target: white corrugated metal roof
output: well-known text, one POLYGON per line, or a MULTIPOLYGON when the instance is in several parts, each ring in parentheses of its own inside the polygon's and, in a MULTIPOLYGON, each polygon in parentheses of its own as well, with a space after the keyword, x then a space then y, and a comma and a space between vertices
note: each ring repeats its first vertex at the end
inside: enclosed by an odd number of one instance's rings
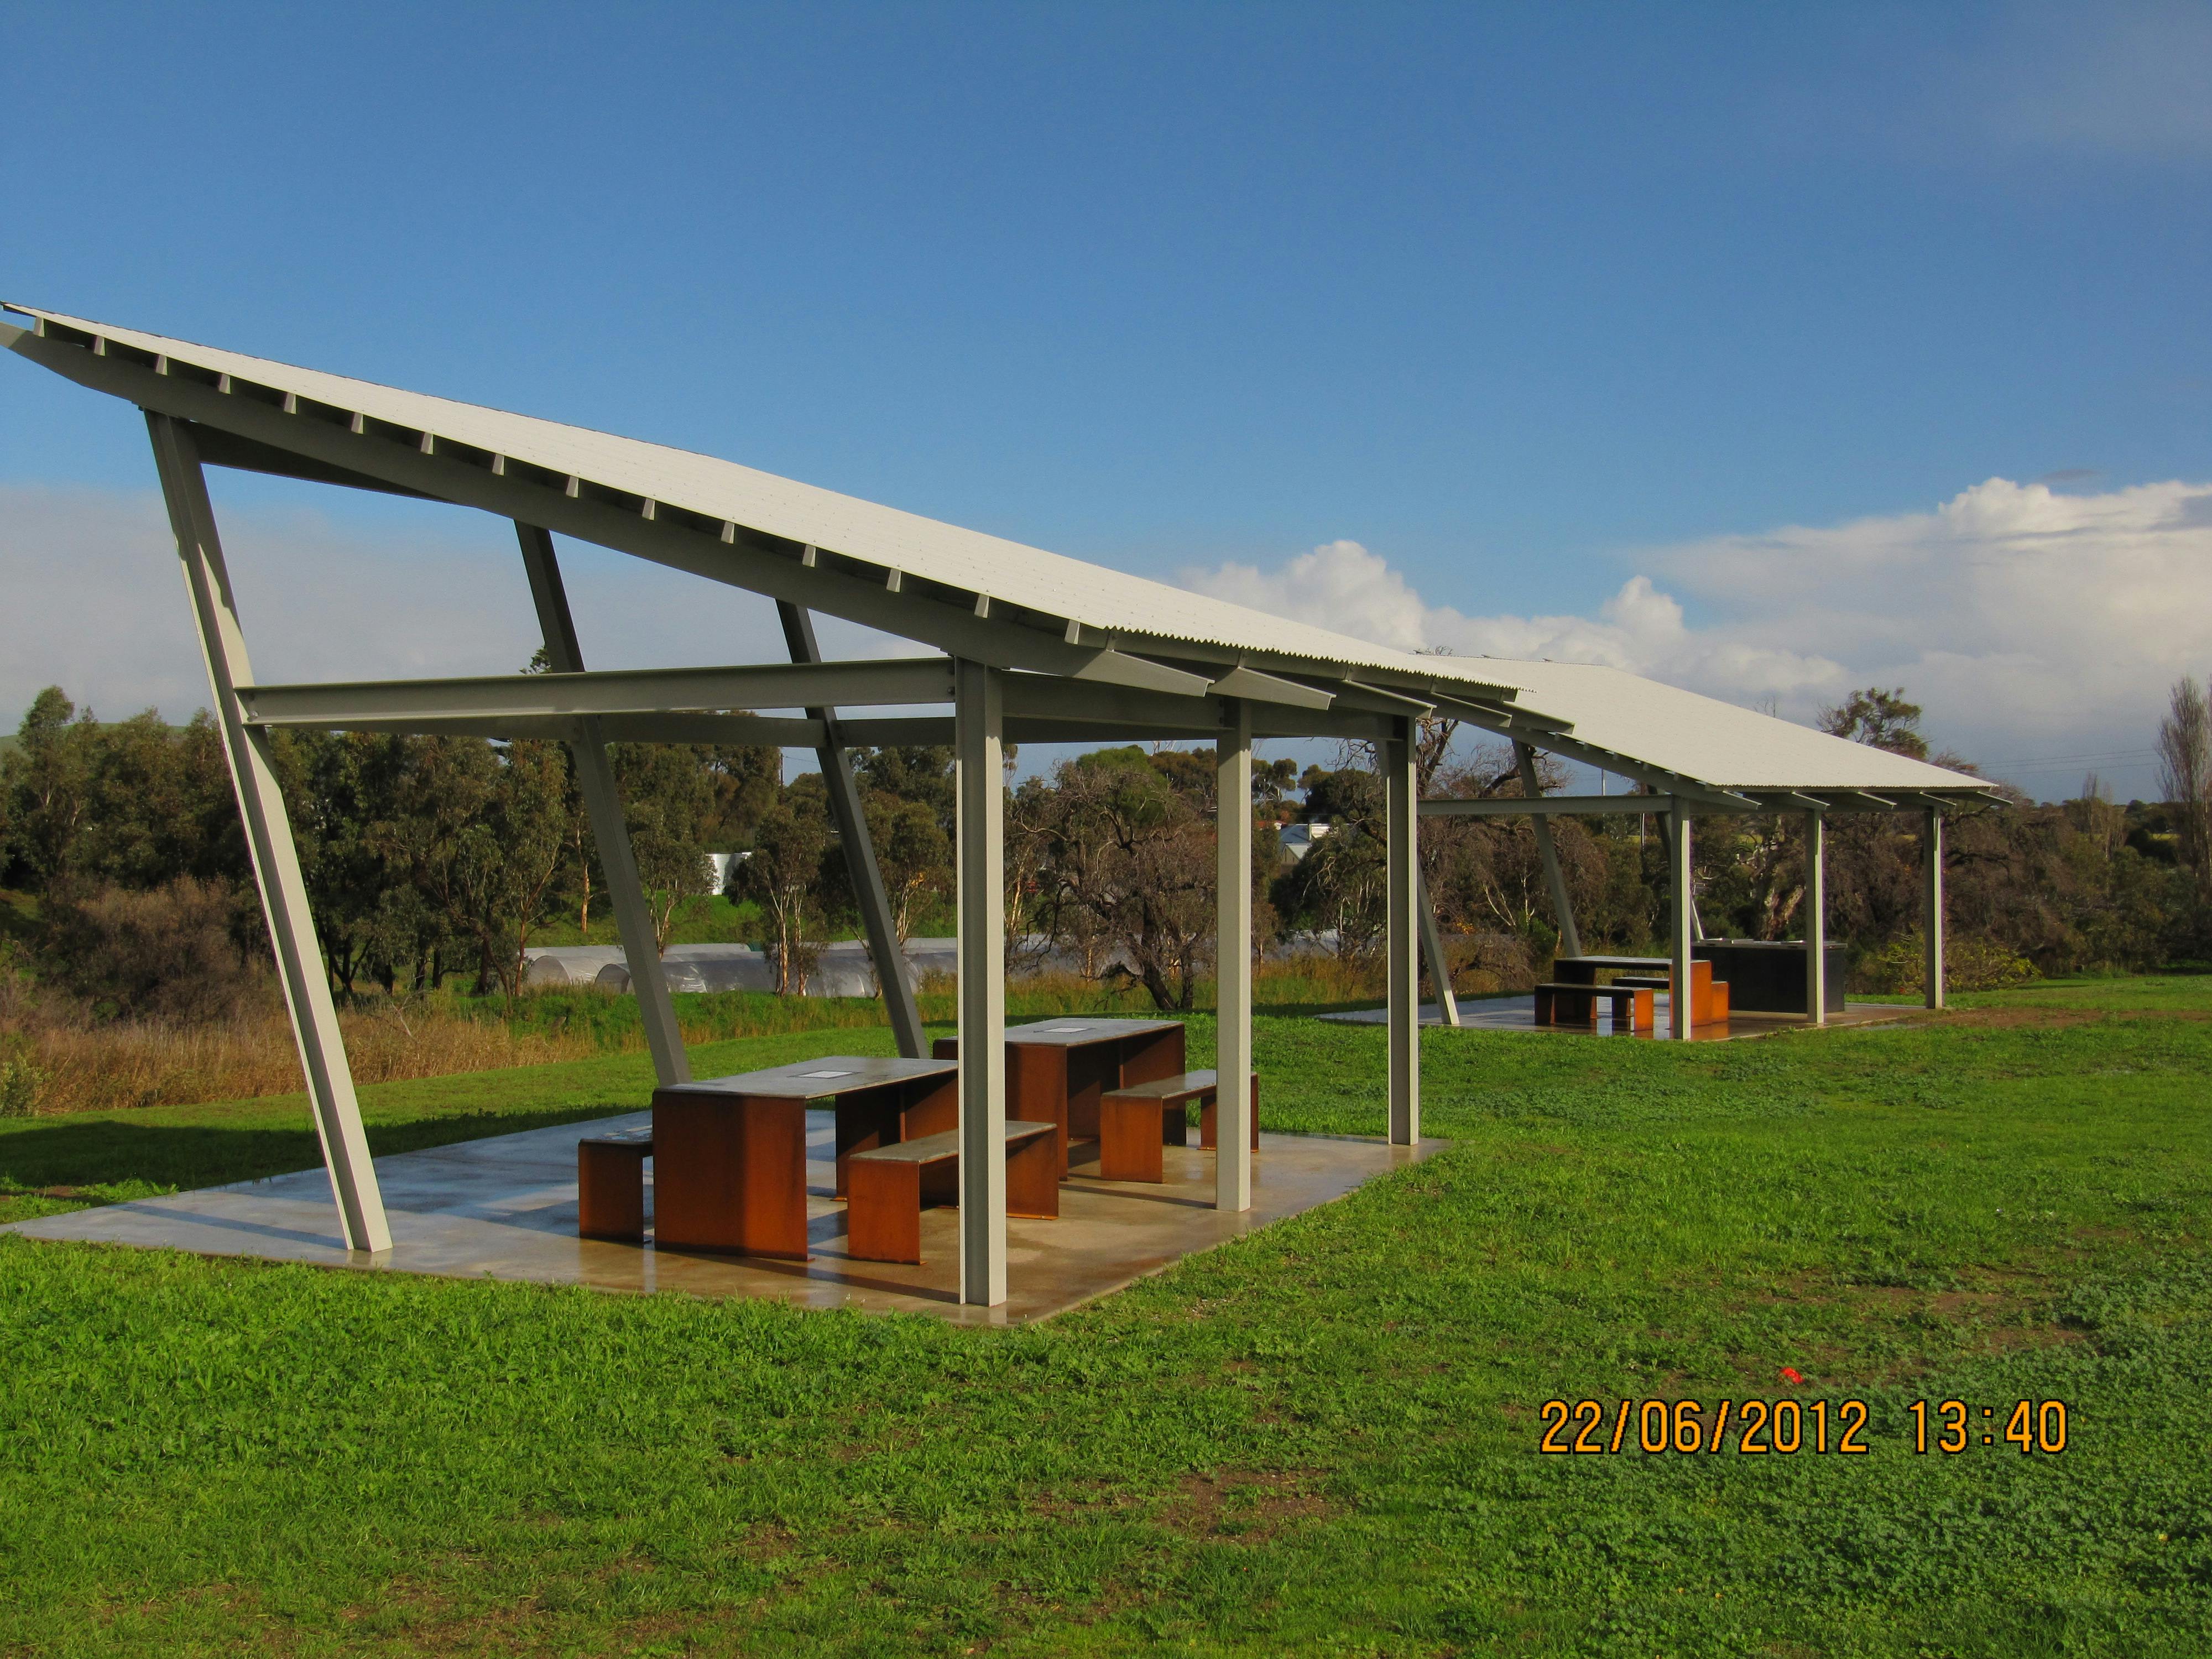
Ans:
POLYGON ((1607 666, 1475 658, 1481 670, 1525 688, 1526 702, 1571 723, 1576 739, 1730 789, 1811 791, 1850 789, 1881 794, 1990 787, 1983 781, 1607 666))
POLYGON ((1122 572, 687 451, 388 386, 70 316, 11 305, 10 309, 167 357, 641 496, 1107 631, 1208 645, 1233 651, 1323 659, 1352 666, 1392 666, 1397 654, 1357 639, 1122 572))
POLYGON ((1413 677, 1470 696, 1518 692, 1522 706, 1566 721, 1582 744, 1721 787, 1884 792, 1985 787, 1981 781, 1843 740, 1739 707, 1604 667, 1412 654, 1162 583, 685 451, 404 390, 27 307, 6 308, 97 337, 678 508, 858 559, 1122 637, 1124 645, 1183 642, 1266 659, 1278 656, 1413 677))

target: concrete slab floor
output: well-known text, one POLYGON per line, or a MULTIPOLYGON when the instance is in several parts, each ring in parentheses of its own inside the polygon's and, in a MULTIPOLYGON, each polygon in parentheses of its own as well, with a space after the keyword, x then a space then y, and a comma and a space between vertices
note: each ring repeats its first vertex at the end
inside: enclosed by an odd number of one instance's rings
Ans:
POLYGON ((1379 1139, 1262 1133, 1249 1212, 1226 1215, 1213 1209, 1213 1155, 1194 1148, 1164 1147, 1166 1180, 1161 1186, 1100 1180, 1094 1144, 1079 1147, 1057 1219, 1009 1220, 1010 1302, 997 1310, 964 1306, 957 1300, 957 1210, 945 1206, 923 1212, 921 1266, 855 1261, 845 1255, 844 1205, 833 1199, 833 1117, 810 1111, 807 1169, 811 1261, 801 1264, 577 1238, 576 1141, 585 1134, 650 1126, 649 1112, 474 1140, 374 1159, 395 1242, 390 1251, 374 1256, 343 1249, 327 1175, 320 1170, 20 1222, 4 1230, 37 1238, 87 1241, 374 1270, 576 1285, 620 1291, 679 1291, 706 1297, 753 1296, 810 1307, 922 1312, 965 1324, 1012 1324, 1045 1318, 1164 1268, 1182 1257, 1341 1196, 1371 1177, 1431 1156, 1443 1143, 1395 1148, 1379 1139))
MULTIPOLYGON (((1851 1003, 1840 1013, 1831 1013, 1824 1027, 1814 1028, 1802 1015, 1739 1012, 1726 1020, 1695 1028, 1690 1036, 1692 1042, 1727 1041, 1772 1036, 1781 1032, 1883 1024, 1908 1018, 1923 1011, 1913 1006, 1851 1003)), ((1505 1030, 1553 1036, 1632 1035, 1613 1032, 1609 1022, 1602 1027, 1535 1025, 1533 994, 1462 1000, 1459 1003, 1462 1029, 1505 1030)), ((1632 1034, 1640 1041, 1669 1041, 1669 996, 1662 992, 1655 996, 1655 1030, 1632 1034)), ((1315 1017, 1330 1022, 1358 1024, 1386 1024, 1388 1010, 1378 1008, 1329 1012, 1315 1017)), ((1424 1028, 1443 1028, 1443 1023, 1437 1004, 1422 1004, 1419 1020, 1424 1028)))

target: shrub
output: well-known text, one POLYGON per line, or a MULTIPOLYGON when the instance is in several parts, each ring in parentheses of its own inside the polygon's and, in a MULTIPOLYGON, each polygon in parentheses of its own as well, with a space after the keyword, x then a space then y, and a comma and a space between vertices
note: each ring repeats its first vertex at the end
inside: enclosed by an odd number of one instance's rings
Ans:
POLYGON ((0 938, 0 1030, 13 1029, 28 1018, 36 1004, 33 982, 21 950, 15 939, 0 938))
POLYGON ((84 896, 53 896, 46 905, 42 950, 50 981, 109 1016, 199 1024, 227 1019, 273 1006, 273 977, 250 957, 240 940, 251 933, 240 894, 227 885, 182 877, 149 892, 107 888, 84 896))
MULTIPOLYGON (((1948 990, 1966 992, 2004 989, 2027 984, 2040 977, 2033 962, 1988 938, 1964 937, 1946 940, 1944 981, 1948 990)), ((1896 940, 1862 958, 1851 975, 1852 988, 1873 994, 1918 994, 1925 991, 1923 937, 1917 932, 1896 940)))
POLYGON ((46 1073, 23 1060, 0 1060, 0 1117, 22 1117, 33 1115, 46 1082, 46 1073))
MULTIPOLYGON (((1471 945, 1455 976, 1463 974, 1467 990, 1475 994, 1531 991, 1540 978, 1536 965, 1540 959, 1548 962, 1552 951, 1535 951, 1529 939, 1515 933, 1484 933, 1460 936, 1471 945)), ((1458 940, 1446 935, 1447 956, 1457 963, 1462 953, 1451 948, 1458 940)))

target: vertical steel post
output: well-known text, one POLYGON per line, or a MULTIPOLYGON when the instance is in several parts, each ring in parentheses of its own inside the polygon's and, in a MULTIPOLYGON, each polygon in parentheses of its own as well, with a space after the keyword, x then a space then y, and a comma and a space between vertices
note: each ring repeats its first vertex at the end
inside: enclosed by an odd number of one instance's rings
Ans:
POLYGON ((247 842, 346 1247, 351 1251, 386 1252, 392 1243, 290 830, 265 731, 246 726, 235 688, 254 681, 198 451, 189 430, 171 417, 148 412, 149 428, 247 842))
MULTIPOLYGON (((1582 955, 1581 942, 1557 854, 1553 833, 1547 816, 1532 813, 1533 830, 1558 927, 1560 954, 1571 957, 1582 955)), ((1525 797, 1534 799, 1542 793, 1535 769, 1534 748, 1525 742, 1515 741, 1514 750, 1525 797)))
POLYGON ((1411 720, 1396 717, 1389 721, 1389 735, 1378 746, 1386 800, 1389 1103, 1389 1141, 1410 1146, 1419 1139, 1419 942, 1415 915, 1418 892, 1417 797, 1413 731, 1411 720))
MULTIPOLYGON (((600 859, 658 1083, 664 1086, 691 1080, 688 1057, 655 942, 652 919, 629 834, 625 813, 598 717, 580 717, 568 745, 600 859)), ((542 527, 514 522, 550 665, 554 672, 580 673, 585 667, 550 534, 542 527)))
POLYGON ((1924 881, 1924 958, 1923 969, 1925 1006, 1938 1011, 1945 1006, 1945 939, 1946 924, 1943 885, 1943 830, 1940 811, 1930 807, 1924 815, 1923 845, 1924 881))
POLYGON ((1241 1212, 1251 1207, 1252 1163, 1250 1140, 1252 1028, 1253 831, 1250 707, 1243 698, 1225 699, 1224 729, 1217 741, 1217 1209, 1241 1212))
MULTIPOLYGON (((1688 889, 1688 920, 1691 937, 1693 942, 1702 941, 1706 937, 1695 899, 1693 872, 1688 889)), ((1661 815, 1659 832, 1671 864, 1674 853, 1674 828, 1679 814, 1670 811, 1661 815)))
POLYGON ((1003 690, 999 672, 964 659, 955 662, 955 693, 958 958, 957 993, 960 1158, 960 1279, 963 1303, 996 1307, 1007 1299, 1006 1255, 1003 759, 1003 690))
POLYGON ((1440 1014, 1444 1024, 1455 1028, 1462 1024, 1451 981, 1449 962, 1444 946, 1437 916, 1417 858, 1416 862, 1417 903, 1420 922, 1421 948, 1436 993, 1440 1014))
POLYGON ((1692 831, 1686 800, 1677 796, 1669 800, 1669 836, 1668 843, 1671 896, 1669 952, 1672 969, 1669 1027, 1672 1037, 1687 1041, 1692 1036, 1692 999, 1690 992, 1694 936, 1694 902, 1692 891, 1692 831))
POLYGON ((1823 816, 1818 812, 1808 812, 1805 817, 1806 853, 1805 925, 1807 1010, 1808 1019, 1815 1025, 1826 1024, 1825 836, 1823 816))
MULTIPOLYGON (((816 750, 832 816, 884 998, 887 1017, 901 1055, 910 1060, 927 1057, 927 1039, 848 750, 838 734, 838 710, 825 707, 807 709, 808 717, 823 724, 825 741, 816 750)), ((813 664, 823 661, 809 611, 787 601, 777 601, 777 611, 793 662, 813 664)))

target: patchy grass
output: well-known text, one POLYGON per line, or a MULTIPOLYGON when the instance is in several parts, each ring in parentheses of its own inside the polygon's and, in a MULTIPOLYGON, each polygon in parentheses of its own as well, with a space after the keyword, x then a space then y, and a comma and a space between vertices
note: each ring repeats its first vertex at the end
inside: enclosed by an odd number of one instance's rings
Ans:
MULTIPOLYGON (((1433 1032, 1424 1043, 1426 1127, 1455 1143, 1442 1156, 1039 1328, 1002 1333, 750 1304, 356 1274, 0 1238, 0 1652, 368 1653, 2199 1655, 2212 1649, 2211 1135, 2212 979, 2053 985, 1978 998, 1956 1018, 1700 1048, 1433 1032), (1869 1401, 1868 1455, 1540 1455, 1545 1400, 1783 1395, 1869 1401), (1915 1455, 1906 1401, 2068 1401, 2068 1450, 1915 1455)), ((264 1101, 0 1126, 0 1165, 20 1190, 195 1183, 313 1162, 299 1103, 264 1101)), ((363 1091, 379 1151, 636 1106, 647 1083, 641 1057, 616 1056, 363 1091)), ((1372 1133, 1381 1121, 1382 1031, 1271 1018, 1258 1039, 1274 1126, 1372 1133)), ((696 1052, 702 1073, 841 1050, 883 1053, 880 1033, 838 1031, 746 1040, 696 1052)))

